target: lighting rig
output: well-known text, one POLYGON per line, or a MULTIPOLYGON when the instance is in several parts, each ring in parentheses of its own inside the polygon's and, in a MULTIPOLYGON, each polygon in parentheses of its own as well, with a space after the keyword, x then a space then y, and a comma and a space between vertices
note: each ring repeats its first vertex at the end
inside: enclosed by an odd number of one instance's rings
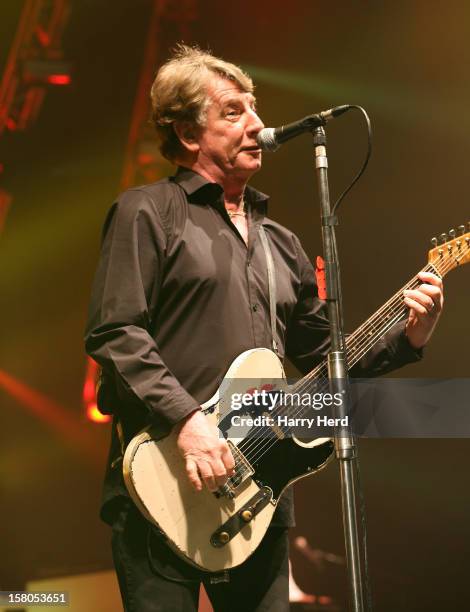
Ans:
MULTIPOLYGON (((71 75, 70 64, 64 60, 62 45, 63 32, 68 21, 70 9, 70 0, 25 0, 14 39, 8 55, 0 86, 0 137, 6 132, 24 131, 32 125, 38 116, 48 88, 71 84, 71 75)), ((12 195, 0 187, 0 232, 4 226, 6 215, 12 200, 12 195)), ((4 166, 0 161, 0 174, 4 171, 4 166)))

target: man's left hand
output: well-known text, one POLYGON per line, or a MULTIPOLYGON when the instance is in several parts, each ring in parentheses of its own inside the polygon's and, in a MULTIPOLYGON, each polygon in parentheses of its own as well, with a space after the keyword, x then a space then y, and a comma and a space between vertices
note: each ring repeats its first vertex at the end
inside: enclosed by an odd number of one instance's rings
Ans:
POLYGON ((425 272, 419 272, 418 277, 423 283, 415 290, 408 290, 404 291, 404 304, 410 308, 409 317, 406 326, 406 334, 410 343, 413 348, 418 349, 422 348, 429 340, 433 332, 441 313, 444 301, 442 280, 437 276, 431 273, 425 272))

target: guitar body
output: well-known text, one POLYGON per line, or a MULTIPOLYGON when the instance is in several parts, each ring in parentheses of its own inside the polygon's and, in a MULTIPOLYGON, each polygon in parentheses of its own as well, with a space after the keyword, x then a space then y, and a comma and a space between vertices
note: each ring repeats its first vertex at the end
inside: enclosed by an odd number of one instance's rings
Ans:
MULTIPOLYGON (((216 496, 205 488, 200 492, 195 491, 187 478, 184 462, 177 448, 174 432, 162 438, 156 428, 148 428, 133 438, 127 448, 123 461, 124 479, 131 497, 144 516, 162 531, 172 549, 188 562, 204 570, 215 572, 234 567, 244 562, 259 545, 270 523, 280 496, 287 486, 300 478, 315 473, 331 459, 334 447, 331 438, 321 438, 306 444, 292 437, 279 439, 249 464, 252 469, 233 490, 233 496, 222 495, 216 496), (260 494, 265 496, 247 523, 239 518, 246 508, 252 509, 254 500, 260 500, 260 494), (213 537, 220 530, 231 535, 229 541, 223 543, 213 537)), ((259 379, 260 387, 270 380, 285 380, 282 364, 275 354, 267 349, 252 349, 241 354, 233 363, 226 374, 223 387, 202 407, 208 419, 219 425, 224 400, 235 392, 245 393, 248 378, 251 386, 259 379)), ((236 449, 235 460, 246 466, 242 452, 237 449, 240 440, 230 440, 236 449)), ((257 438, 255 443, 267 446, 266 439, 257 438)))

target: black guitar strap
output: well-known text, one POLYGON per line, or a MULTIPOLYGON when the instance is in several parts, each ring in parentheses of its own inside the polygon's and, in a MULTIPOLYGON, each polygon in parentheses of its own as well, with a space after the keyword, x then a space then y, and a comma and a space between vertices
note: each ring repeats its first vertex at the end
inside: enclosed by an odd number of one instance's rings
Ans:
POLYGON ((270 310, 270 319, 272 343, 273 350, 279 357, 278 345, 276 339, 277 319, 276 302, 277 304, 276 287, 276 278, 274 264, 271 250, 267 236, 264 228, 261 224, 259 227, 259 235, 265 254, 268 278, 268 287, 270 310))

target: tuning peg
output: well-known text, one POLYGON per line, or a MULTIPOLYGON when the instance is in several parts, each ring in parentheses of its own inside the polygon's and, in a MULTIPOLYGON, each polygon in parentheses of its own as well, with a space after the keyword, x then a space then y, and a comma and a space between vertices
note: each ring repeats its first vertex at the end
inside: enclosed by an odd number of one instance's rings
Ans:
POLYGON ((450 229, 448 233, 450 237, 452 240, 455 239, 456 235, 456 233, 455 229, 450 229))
POLYGON ((438 244, 438 239, 435 237, 434 236, 431 240, 431 245, 432 243, 433 248, 436 248, 438 244))
POLYGON ((458 226, 458 230, 461 236, 462 235, 465 233, 465 225, 460 225, 458 226))
POLYGON ((441 233, 439 237, 440 244, 444 244, 447 240, 448 238, 446 233, 441 233))

